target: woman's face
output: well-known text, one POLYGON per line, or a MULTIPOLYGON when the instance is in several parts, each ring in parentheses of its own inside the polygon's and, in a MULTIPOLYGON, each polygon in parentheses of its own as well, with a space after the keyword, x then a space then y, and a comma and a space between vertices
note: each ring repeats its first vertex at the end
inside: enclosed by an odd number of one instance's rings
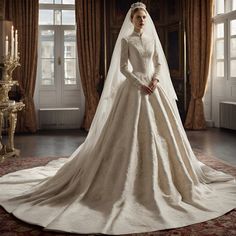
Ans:
POLYGON ((132 17, 132 22, 136 31, 138 31, 142 30, 145 24, 146 20, 146 12, 144 10, 140 9, 139 10, 135 12, 133 18, 132 17))

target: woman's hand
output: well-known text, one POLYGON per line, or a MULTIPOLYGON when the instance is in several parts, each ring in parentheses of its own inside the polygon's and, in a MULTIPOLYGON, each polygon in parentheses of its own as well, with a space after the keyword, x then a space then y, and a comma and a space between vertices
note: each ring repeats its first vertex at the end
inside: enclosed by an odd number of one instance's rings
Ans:
POLYGON ((156 88, 159 81, 157 78, 155 78, 153 79, 152 80, 149 85, 149 87, 152 91, 153 93, 156 88))
POLYGON ((146 93, 144 94, 149 94, 149 95, 153 92, 151 88, 149 86, 143 85, 141 87, 142 92, 146 93))
POLYGON ((141 90, 146 94, 150 94, 149 95, 153 93, 156 88, 159 81, 159 80, 155 78, 156 79, 152 79, 152 80, 148 86, 144 85, 141 86, 141 90))

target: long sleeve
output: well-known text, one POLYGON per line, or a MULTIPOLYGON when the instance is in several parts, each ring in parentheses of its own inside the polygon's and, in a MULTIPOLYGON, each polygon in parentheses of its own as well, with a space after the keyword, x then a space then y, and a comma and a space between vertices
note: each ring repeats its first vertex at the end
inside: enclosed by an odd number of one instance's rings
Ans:
POLYGON ((153 57, 154 68, 154 72, 153 79, 160 79, 157 77, 159 77, 161 65, 159 59, 158 53, 156 47, 155 45, 155 47, 153 57))
POLYGON ((120 70, 123 75, 128 79, 136 86, 140 88, 141 84, 142 86, 143 84, 138 77, 133 74, 133 73, 129 71, 128 66, 128 43, 126 39, 124 37, 121 41, 121 51, 120 66, 120 70))

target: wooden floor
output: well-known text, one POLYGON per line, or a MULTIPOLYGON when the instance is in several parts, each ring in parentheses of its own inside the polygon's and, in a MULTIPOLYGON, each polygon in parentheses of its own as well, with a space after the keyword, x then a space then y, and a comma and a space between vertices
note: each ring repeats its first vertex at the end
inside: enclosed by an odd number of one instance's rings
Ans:
MULTIPOLYGON (((36 134, 31 135, 27 134, 19 134, 15 136, 15 147, 21 149, 21 156, 28 157, 36 157, 59 156, 69 156, 84 140, 87 134, 84 130, 52 130, 50 131, 41 131, 36 134)), ((188 136, 191 144, 193 148, 201 149, 205 153, 216 157, 231 164, 236 166, 236 132, 228 130, 215 128, 210 128, 205 131, 187 131, 188 136)))

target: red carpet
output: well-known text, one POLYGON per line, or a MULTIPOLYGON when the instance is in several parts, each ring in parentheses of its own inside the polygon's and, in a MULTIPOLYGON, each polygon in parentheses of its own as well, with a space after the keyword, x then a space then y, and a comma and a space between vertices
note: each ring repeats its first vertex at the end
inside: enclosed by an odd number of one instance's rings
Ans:
MULTIPOLYGON (((236 236, 236 210, 234 210, 222 216, 212 220, 177 229, 169 230, 156 231, 151 233, 133 234, 134 235, 173 236, 236 236)), ((76 234, 65 234, 49 232, 45 232, 39 227, 27 224, 17 219, 11 215, 1 208, 0 209, 0 236, 39 236, 74 235, 76 234)), ((57 159, 57 157, 49 157, 41 158, 30 157, 26 158, 14 158, 8 159, 4 162, 0 164, 0 176, 18 170, 37 166, 44 165, 51 160, 57 159)), ((223 171, 232 175, 236 176, 236 167, 233 167, 213 157, 207 156, 203 154, 199 151, 194 151, 200 160, 215 169, 223 171)))

